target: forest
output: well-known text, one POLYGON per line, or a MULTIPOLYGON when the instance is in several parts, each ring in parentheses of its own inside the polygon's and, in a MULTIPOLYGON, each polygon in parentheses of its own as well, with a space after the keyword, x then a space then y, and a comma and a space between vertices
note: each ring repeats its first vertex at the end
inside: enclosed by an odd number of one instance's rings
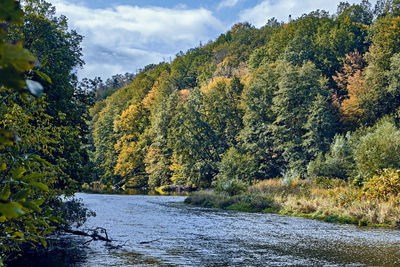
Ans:
POLYGON ((88 216, 93 215, 77 201, 65 201, 64 197, 82 190, 124 193, 130 189, 153 190, 159 193, 206 190, 194 194, 186 201, 192 204, 257 211, 268 211, 369 225, 398 226, 400 179, 400 0, 380 0, 374 6, 366 0, 358 4, 340 3, 335 14, 317 10, 285 23, 272 18, 260 29, 246 22, 239 23, 213 41, 177 54, 174 61, 148 65, 135 74, 116 75, 104 82, 99 78, 78 80, 75 69, 83 66, 81 42, 83 37, 69 28, 66 17, 56 15, 54 6, 42 0, 5 0, 0 9, 0 262, 14 258, 26 247, 45 246, 50 233, 68 231, 71 227, 82 225, 88 216))
POLYGON ((367 0, 357 4, 340 3, 334 15, 318 10, 284 24, 272 18, 266 25, 258 29, 247 23, 238 23, 214 41, 177 54, 173 62, 147 66, 137 74, 129 85, 113 92, 108 97, 98 99, 90 111, 88 155, 96 171, 89 180, 117 188, 173 189, 175 185, 194 190, 214 187, 222 183, 244 183, 250 185, 262 180, 278 177, 307 179, 317 177, 338 178, 360 186, 385 169, 397 170, 400 166, 398 132, 399 119, 400 43, 400 1, 379 1, 374 8, 367 0))

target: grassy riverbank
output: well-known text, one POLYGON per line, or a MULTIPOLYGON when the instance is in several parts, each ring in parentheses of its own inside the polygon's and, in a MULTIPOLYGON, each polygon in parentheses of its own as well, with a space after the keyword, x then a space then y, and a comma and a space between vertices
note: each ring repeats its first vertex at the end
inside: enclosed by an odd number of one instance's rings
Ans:
MULTIPOLYGON (((223 192, 218 192, 210 190, 195 192, 185 200, 185 203, 198 206, 220 208, 224 209, 251 212, 263 212, 297 216, 329 222, 352 224, 363 226, 373 226, 396 227, 400 226, 400 199, 394 194, 388 193, 383 197, 379 197, 370 190, 371 185, 367 185, 363 187, 352 186, 342 180, 334 179, 296 180, 286 182, 281 179, 273 179, 260 182, 250 187, 245 191, 235 195, 229 195, 223 192)), ((374 186, 378 186, 379 182, 374 181, 374 186)), ((383 190, 381 186, 376 190, 383 190)))

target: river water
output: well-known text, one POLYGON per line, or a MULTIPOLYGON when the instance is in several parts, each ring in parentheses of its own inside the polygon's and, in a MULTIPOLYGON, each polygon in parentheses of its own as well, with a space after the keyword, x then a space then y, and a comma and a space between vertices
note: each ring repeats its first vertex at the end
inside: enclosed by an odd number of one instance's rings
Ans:
POLYGON ((114 244, 124 244, 123 248, 115 249, 111 248, 101 241, 90 242, 87 248, 78 256, 65 255, 64 266, 400 266, 400 230, 358 228, 357 226, 332 224, 299 218, 269 214, 247 213, 193 207, 182 204, 185 197, 163 196, 141 196, 77 194, 89 208, 96 212, 97 216, 89 219, 84 227, 91 228, 98 226, 106 228, 110 237, 115 240, 114 244))

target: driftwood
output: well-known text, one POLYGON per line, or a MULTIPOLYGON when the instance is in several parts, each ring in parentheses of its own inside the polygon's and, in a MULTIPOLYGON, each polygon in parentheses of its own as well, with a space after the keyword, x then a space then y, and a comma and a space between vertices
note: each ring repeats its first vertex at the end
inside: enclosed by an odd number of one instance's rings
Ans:
POLYGON ((145 241, 139 242, 139 244, 147 244, 161 240, 159 239, 155 239, 157 240, 145 241))
MULTIPOLYGON (((87 229, 86 231, 67 229, 69 228, 63 229, 64 232, 80 236, 90 237, 91 239, 83 243, 83 245, 85 245, 93 241, 94 241, 98 240, 107 242, 107 247, 113 249, 117 249, 121 248, 126 245, 127 241, 121 245, 112 245, 111 242, 115 240, 113 240, 109 238, 106 228, 98 227, 94 229, 87 229)), ((154 239, 156 240, 138 242, 140 243, 138 244, 148 244, 159 241, 161 239, 154 239)))
POLYGON ((126 241, 122 244, 111 244, 111 242, 116 241, 109 238, 106 228, 98 227, 94 229, 87 229, 84 231, 68 229, 63 229, 64 232, 79 236, 90 237, 91 239, 86 241, 81 245, 85 246, 87 244, 97 240, 104 241, 106 242, 106 247, 110 249, 119 249, 125 246, 128 241, 126 241))
POLYGON ((63 229, 64 232, 69 233, 75 235, 83 236, 92 238, 92 239, 84 243, 87 243, 95 240, 99 240, 107 242, 112 242, 112 241, 108 236, 107 230, 106 229, 101 227, 98 227, 94 229, 89 229, 86 231, 75 230, 69 229, 63 229))

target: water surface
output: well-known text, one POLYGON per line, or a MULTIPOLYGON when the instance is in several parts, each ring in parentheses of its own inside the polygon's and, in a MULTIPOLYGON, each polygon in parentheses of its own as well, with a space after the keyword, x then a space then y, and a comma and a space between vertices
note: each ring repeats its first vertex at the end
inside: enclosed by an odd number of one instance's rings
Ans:
POLYGON ((77 194, 87 206, 96 212, 97 216, 89 219, 85 227, 92 228, 99 226, 106 228, 111 238, 116 240, 115 244, 125 244, 121 249, 111 249, 103 242, 98 241, 90 243, 85 251, 85 256, 75 259, 73 266, 247 266, 400 266, 400 231, 387 229, 377 229, 359 228, 355 226, 332 224, 299 218, 268 214, 246 213, 193 207, 183 204, 184 197, 158 196, 132 196, 77 194))

